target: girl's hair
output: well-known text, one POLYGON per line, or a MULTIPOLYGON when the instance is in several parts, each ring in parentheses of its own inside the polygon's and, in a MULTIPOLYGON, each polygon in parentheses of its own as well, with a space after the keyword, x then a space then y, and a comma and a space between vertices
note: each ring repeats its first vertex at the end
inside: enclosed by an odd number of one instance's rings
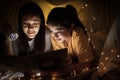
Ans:
POLYGON ((87 33, 85 29, 86 29, 79 19, 78 16, 76 9, 71 5, 67 5, 66 8, 69 13, 70 13, 71 17, 72 20, 73 18, 73 22, 75 26, 82 28, 85 34, 87 35, 87 33))
POLYGON ((70 16, 65 8, 61 7, 56 7, 52 9, 49 14, 47 18, 47 24, 57 25, 62 26, 63 26, 69 29, 73 21, 72 20, 70 17, 70 16))
POLYGON ((39 52, 43 52, 45 47, 45 24, 44 20, 45 22, 43 12, 39 6, 35 3, 31 2, 24 4, 20 9, 19 11, 18 18, 19 31, 18 46, 19 55, 26 56, 24 55, 30 54, 30 50, 28 49, 30 49, 28 43, 27 37, 23 31, 22 26, 22 20, 23 16, 29 14, 33 14, 37 16, 39 16, 41 22, 39 23, 41 23, 39 31, 35 38, 35 43, 34 47, 32 51, 32 53, 35 53, 39 51, 39 52))
POLYGON ((87 34, 86 30, 85 32, 85 27, 83 25, 80 21, 78 17, 76 9, 72 6, 71 5, 67 5, 65 8, 61 7, 56 7, 51 10, 48 16, 47 20, 47 24, 49 24, 63 26, 69 29, 70 28, 72 27, 70 27, 72 23, 73 24, 74 24, 75 27, 79 27, 83 29, 85 34, 87 34))

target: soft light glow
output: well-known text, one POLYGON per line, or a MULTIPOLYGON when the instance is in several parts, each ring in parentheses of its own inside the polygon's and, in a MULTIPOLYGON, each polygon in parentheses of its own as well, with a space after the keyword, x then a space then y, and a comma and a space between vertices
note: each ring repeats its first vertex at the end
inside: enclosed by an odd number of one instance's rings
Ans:
POLYGON ((85 28, 85 31, 87 31, 87 28, 85 28))
POLYGON ((81 8, 84 9, 84 7, 81 8))
POLYGON ((118 58, 120 58, 120 55, 117 55, 118 58))
POLYGON ((91 41, 90 37, 89 39, 88 37, 88 41, 91 41))
POLYGON ((91 27, 90 26, 90 31, 93 32, 93 28, 91 27))
POLYGON ((99 66, 95 67, 98 69, 99 69, 99 66))
POLYGON ((85 4, 85 7, 89 6, 87 5, 89 4, 85 4))
POLYGON ((85 49, 84 52, 87 52, 87 49, 85 49))
POLYGON ((103 53, 102 51, 101 55, 105 54, 103 53))
POLYGON ((110 58, 106 57, 105 60, 108 60, 110 58))
POLYGON ((85 68, 81 71, 86 72, 90 69, 87 67, 85 68))
POLYGON ((85 61, 88 61, 88 59, 85 59, 85 61))
POLYGON ((74 77, 76 75, 76 71, 74 69, 73 73, 74 77))
POLYGON ((41 76, 41 73, 37 73, 36 76, 41 76))
POLYGON ((96 20, 95 16, 92 16, 92 19, 95 20, 96 20))
POLYGON ((18 80, 21 80, 21 78, 18 78, 18 80))
POLYGON ((103 70, 106 70, 106 67, 103 67, 103 70))
POLYGON ((93 45, 93 49, 97 48, 95 47, 97 46, 93 45))
POLYGON ((103 65, 104 65, 102 61, 100 64, 103 65))
POLYGON ((116 51, 114 50, 113 48, 110 52, 112 53, 116 51))
POLYGON ((80 19, 81 21, 85 19, 83 18, 80 19))

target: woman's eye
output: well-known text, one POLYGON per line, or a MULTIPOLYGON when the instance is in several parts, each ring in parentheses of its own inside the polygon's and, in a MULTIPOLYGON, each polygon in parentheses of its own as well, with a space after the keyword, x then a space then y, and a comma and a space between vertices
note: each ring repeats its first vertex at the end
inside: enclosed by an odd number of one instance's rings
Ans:
POLYGON ((59 34, 63 33, 63 31, 59 31, 61 32, 56 32, 59 34))
POLYGON ((23 28, 34 27, 35 28, 39 27, 39 24, 38 23, 32 24, 34 25, 26 24, 27 23, 23 24, 23 28))
POLYGON ((23 24, 23 28, 26 28, 30 25, 27 24, 23 24))
POLYGON ((58 35, 62 35, 64 33, 60 32, 55 33, 58 35))
POLYGON ((34 25, 33 23, 33 27, 39 27, 39 23, 35 23, 34 25))
POLYGON ((38 27, 38 25, 33 25, 33 27, 38 27))

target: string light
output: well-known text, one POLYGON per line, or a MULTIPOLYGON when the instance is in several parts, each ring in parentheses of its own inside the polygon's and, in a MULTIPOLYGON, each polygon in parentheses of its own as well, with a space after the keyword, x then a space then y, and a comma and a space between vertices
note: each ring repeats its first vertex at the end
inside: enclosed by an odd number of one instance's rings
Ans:
POLYGON ((87 31, 87 28, 85 28, 85 31, 87 31))
POLYGON ((95 20, 96 20, 95 16, 92 16, 92 19, 95 20))
POLYGON ((105 54, 103 53, 102 51, 101 55, 105 54))
POLYGON ((110 58, 106 57, 105 60, 108 60, 110 58))
POLYGON ((95 67, 98 69, 99 69, 99 66, 95 67))
POLYGON ((41 76, 41 73, 37 73, 36 76, 41 76))
POLYGON ((93 28, 91 26, 90 29, 91 33, 93 33, 93 28))
POLYGON ((90 37, 89 39, 88 37, 88 41, 91 41, 90 37))
POLYGON ((87 52, 87 49, 85 49, 84 52, 87 52))
POLYGON ((75 70, 74 69, 73 74, 75 76, 77 74, 75 70))
POLYGON ((84 7, 81 8, 84 9, 84 7))
POLYGON ((89 59, 85 59, 86 63, 88 60, 89 59))
POLYGON ((113 49, 109 52, 114 53, 116 51, 113 49))
POLYGON ((120 55, 117 55, 118 58, 120 58, 120 55))
POLYGON ((103 65, 104 65, 102 61, 100 64, 103 65))
POLYGON ((73 76, 77 75, 76 71, 75 69, 72 73, 71 71, 71 75, 73 76))
POLYGON ((18 78, 18 80, 21 80, 21 78, 18 78))
POLYGON ((85 7, 89 6, 87 5, 89 4, 85 4, 85 7))
POLYGON ((86 72, 90 69, 87 67, 83 69, 82 72, 86 72))
POLYGON ((81 21, 85 19, 81 18, 80 21, 81 19, 81 21))
POLYGON ((106 67, 103 67, 103 70, 106 70, 106 67))

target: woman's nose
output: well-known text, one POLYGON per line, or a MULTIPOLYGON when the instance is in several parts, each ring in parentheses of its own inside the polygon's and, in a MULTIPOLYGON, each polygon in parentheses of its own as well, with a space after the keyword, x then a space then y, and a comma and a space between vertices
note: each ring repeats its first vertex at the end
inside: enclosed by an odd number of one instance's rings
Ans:
POLYGON ((28 25, 30 26, 27 28, 32 29, 34 28, 33 25, 28 25))
POLYGON ((54 37, 58 37, 57 33, 52 33, 53 38, 54 37))

